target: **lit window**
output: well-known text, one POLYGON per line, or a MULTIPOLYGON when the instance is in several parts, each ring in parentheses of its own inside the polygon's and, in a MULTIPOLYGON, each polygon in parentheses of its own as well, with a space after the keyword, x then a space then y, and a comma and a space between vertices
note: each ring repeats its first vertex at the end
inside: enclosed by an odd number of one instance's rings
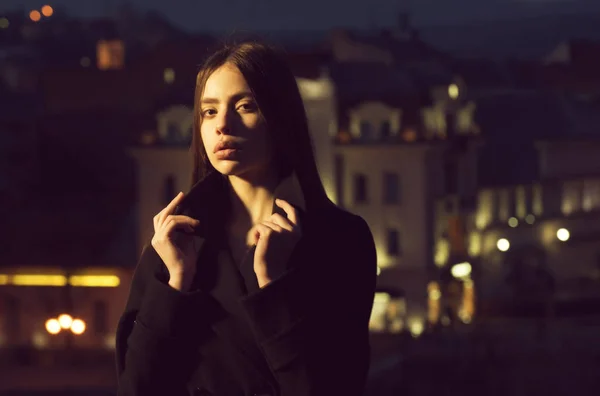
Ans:
POLYGON ((440 319, 441 307, 440 301, 441 297, 441 292, 440 287, 438 282, 433 281, 428 284, 428 322, 432 324, 436 324, 440 319))
POLYGON ((124 65, 125 55, 125 50, 123 42, 120 40, 100 40, 97 44, 97 67, 101 70, 118 69, 122 69, 124 65))
POLYGON ((525 186, 517 186, 515 193, 515 208, 516 214, 518 218, 524 218, 528 211, 527 198, 527 191, 525 186))
POLYGON ((562 205, 561 206, 562 213, 566 215, 579 211, 581 207, 581 188, 580 183, 576 182, 568 182, 563 185, 562 205))
POLYGON ((459 87, 455 84, 450 84, 448 88, 448 94, 450 98, 454 99, 458 98, 459 94, 459 87))
POLYGON ((369 330, 376 332, 380 332, 384 331, 386 326, 385 323, 386 316, 387 306, 390 300, 390 296, 388 293, 380 292, 376 292, 374 298, 369 325, 369 330))

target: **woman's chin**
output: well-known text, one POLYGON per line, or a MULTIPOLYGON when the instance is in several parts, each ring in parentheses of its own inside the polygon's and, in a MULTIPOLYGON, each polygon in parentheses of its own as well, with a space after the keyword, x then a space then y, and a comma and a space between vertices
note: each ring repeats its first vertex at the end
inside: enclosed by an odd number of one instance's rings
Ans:
POLYGON ((223 175, 228 176, 236 176, 244 172, 244 167, 239 162, 235 161, 219 161, 219 163, 212 166, 217 170, 217 171, 223 175))

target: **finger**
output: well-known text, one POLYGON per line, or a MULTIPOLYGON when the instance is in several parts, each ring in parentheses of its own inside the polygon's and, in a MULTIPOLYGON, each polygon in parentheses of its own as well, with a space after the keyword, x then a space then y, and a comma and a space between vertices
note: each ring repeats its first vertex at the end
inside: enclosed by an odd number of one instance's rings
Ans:
POLYGON ((184 196, 183 192, 179 192, 175 198, 158 214, 157 225, 159 227, 161 227, 164 222, 166 217, 172 213, 175 208, 179 203, 183 197, 184 196))
POLYGON ((181 229, 191 227, 192 231, 198 224, 199 226, 199 221, 190 217, 186 216, 177 216, 169 215, 165 220, 160 230, 163 234, 168 235, 175 229, 181 229))
POLYGON ((297 225, 297 216, 296 209, 290 204, 286 201, 281 199, 276 199, 275 201, 276 205, 282 208, 285 212, 289 221, 294 225, 297 225))
POLYGON ((286 230, 291 232, 292 231, 294 226, 288 219, 277 213, 274 213, 271 217, 269 221, 276 224, 282 228, 286 230))
POLYGON ((258 240, 262 238, 267 238, 273 230, 265 225, 261 223, 256 225, 255 224, 253 233, 254 239, 254 244, 258 243, 258 240))
POLYGON ((284 229, 284 228, 277 224, 271 221, 263 221, 262 224, 268 227, 272 230, 276 232, 281 233, 284 229))

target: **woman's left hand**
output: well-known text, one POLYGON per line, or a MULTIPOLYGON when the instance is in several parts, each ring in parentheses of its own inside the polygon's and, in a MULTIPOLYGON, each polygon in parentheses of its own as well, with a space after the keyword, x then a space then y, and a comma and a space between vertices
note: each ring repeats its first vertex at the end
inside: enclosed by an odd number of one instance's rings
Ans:
POLYGON ((285 272, 288 262, 295 247, 302 235, 301 228, 298 222, 298 214, 295 208, 286 201, 280 199, 276 199, 275 204, 284 210, 288 218, 286 218, 276 213, 271 215, 270 219, 255 226, 255 233, 256 247, 254 257, 254 271, 257 277, 259 285, 262 288, 269 284, 272 280, 277 278, 285 272))

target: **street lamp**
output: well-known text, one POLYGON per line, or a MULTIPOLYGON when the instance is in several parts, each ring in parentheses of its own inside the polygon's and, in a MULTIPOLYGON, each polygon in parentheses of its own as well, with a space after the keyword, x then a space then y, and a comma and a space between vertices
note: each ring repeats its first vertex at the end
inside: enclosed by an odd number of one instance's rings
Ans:
POLYGON ((49 334, 55 335, 59 334, 63 330, 69 330, 76 335, 80 335, 84 333, 86 329, 86 325, 84 321, 80 319, 74 319, 71 315, 67 314, 62 314, 57 318, 51 318, 46 321, 45 325, 46 329, 49 334))

